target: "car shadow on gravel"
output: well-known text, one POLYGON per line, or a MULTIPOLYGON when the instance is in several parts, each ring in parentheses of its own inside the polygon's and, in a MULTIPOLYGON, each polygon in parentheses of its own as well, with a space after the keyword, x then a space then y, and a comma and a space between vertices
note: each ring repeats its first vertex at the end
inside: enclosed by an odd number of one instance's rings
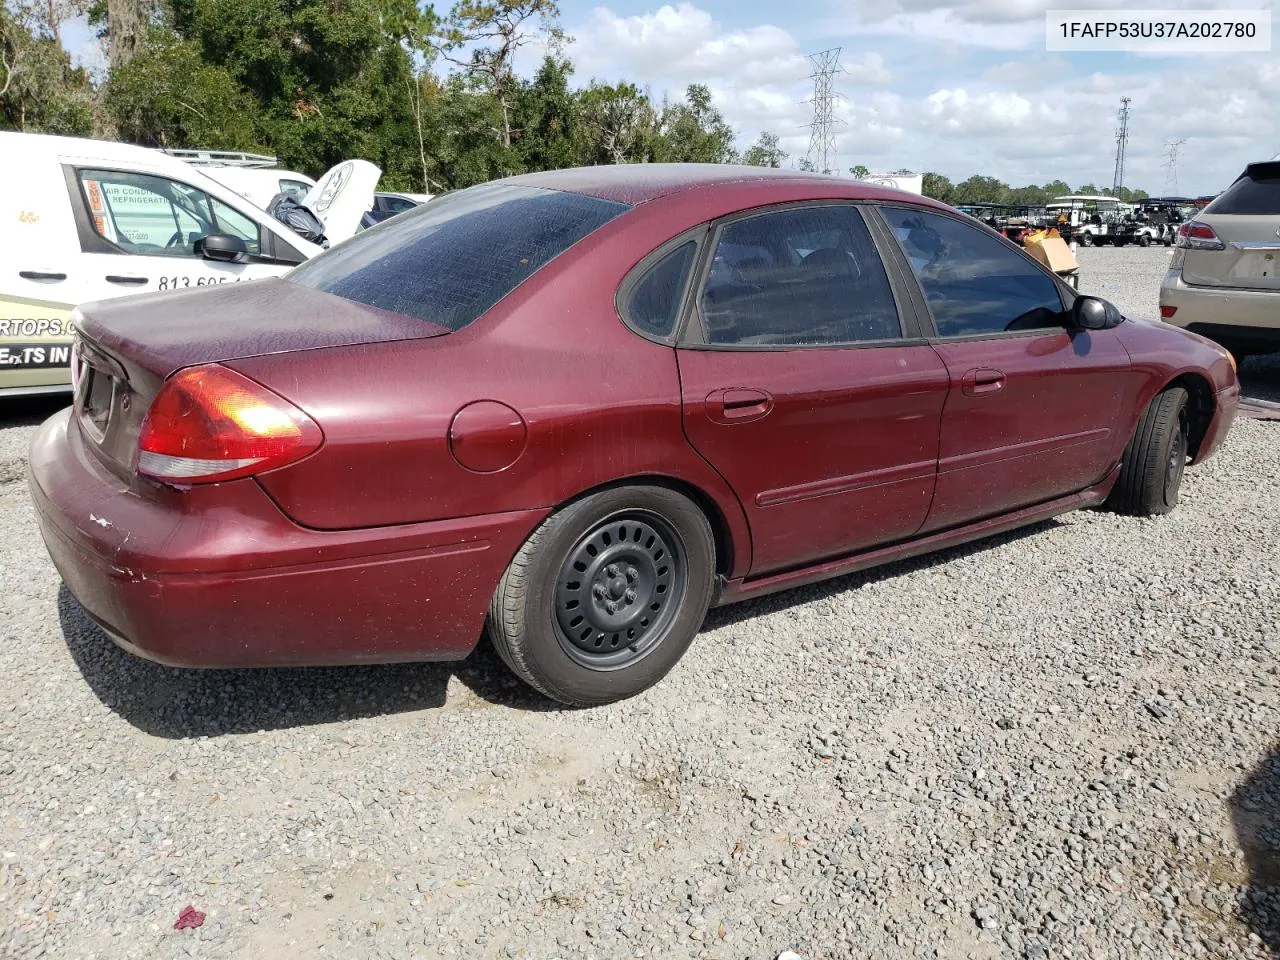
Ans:
MULTIPOLYGON (((485 639, 465 661, 361 666, 227 670, 193 670, 167 667, 136 657, 119 648, 85 613, 65 585, 60 585, 57 600, 60 627, 72 658, 99 700, 129 723, 148 734, 168 738, 215 736, 299 727, 444 707, 450 678, 456 677, 468 691, 487 703, 524 711, 571 710, 535 692, 512 676, 485 639)), ((711 611, 702 629, 713 629, 841 593, 1043 533, 1060 525, 1050 520, 953 548, 711 611)))
POLYGON ((1241 918, 1271 951, 1280 956, 1280 746, 1271 750, 1261 763, 1232 795, 1230 809, 1238 843, 1245 856, 1248 885, 1240 903, 1241 918))
POLYGON ((802 587, 714 609, 709 614, 702 629, 706 630, 732 625, 754 617, 770 614, 798 605, 824 599, 874 583, 883 581, 1045 533, 1062 525, 1055 518, 1044 521, 946 549, 891 563, 802 587))
POLYGON ((1280 402, 1280 354, 1248 357, 1239 368, 1239 376, 1244 397, 1272 402, 1280 402))
POLYGON ((70 405, 71 398, 68 393, 49 396, 18 397, 7 400, 0 416, 0 429, 12 427, 35 426, 47 419, 55 413, 70 405))
POLYGON ((456 677, 471 694, 490 703, 524 711, 553 711, 566 708, 536 693, 513 677, 486 640, 464 661, 445 663, 418 663, 335 667, 199 670, 166 667, 137 657, 117 647, 103 631, 89 619, 65 585, 60 585, 56 602, 61 630, 72 658, 96 696, 107 707, 144 733, 165 738, 209 737, 306 726, 444 707, 450 678, 456 677))

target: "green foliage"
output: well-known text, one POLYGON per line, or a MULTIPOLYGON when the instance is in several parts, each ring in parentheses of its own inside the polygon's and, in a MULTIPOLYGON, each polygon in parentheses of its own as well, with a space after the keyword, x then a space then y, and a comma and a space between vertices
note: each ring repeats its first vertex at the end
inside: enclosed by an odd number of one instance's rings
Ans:
POLYGON ((856 179, 864 179, 869 176, 871 172, 869 168, 861 164, 857 164, 849 169, 849 173, 856 179))
POLYGON ((658 122, 657 136, 653 143, 653 160, 660 162, 727 163, 737 159, 733 147, 735 135, 713 104, 709 88, 700 84, 692 84, 687 88, 685 101, 664 104, 658 122))
POLYGON ((954 204, 954 186, 951 180, 945 176, 934 172, 925 172, 923 176, 922 191, 924 195, 948 204, 954 204))
POLYGON ((743 154, 742 162, 749 165, 776 168, 780 167, 788 155, 779 147, 779 137, 772 132, 766 131, 761 133, 757 141, 743 154))
MULTIPOLYGON (((367 158, 382 167, 384 188, 438 192, 522 172, 578 165, 657 162, 742 163, 777 168, 789 159, 776 134, 766 131, 739 155, 732 130, 704 84, 690 85, 682 98, 655 103, 649 91, 629 82, 572 87, 574 71, 556 0, 454 0, 446 12, 408 0, 4 0, 0 9, 0 126, 82 135, 109 135, 148 145, 273 153, 283 166, 316 175, 349 156, 367 158), (97 87, 82 70, 75 70, 59 44, 57 20, 85 12, 112 52, 112 70, 97 87), (545 51, 535 75, 524 78, 515 71, 515 56, 531 44, 545 51), (127 31, 129 57, 112 46, 112 31, 127 31)), ((1062 182, 1013 188, 992 177, 974 176, 958 184, 932 171, 924 175, 924 193, 948 203, 995 201, 1035 203, 1072 191, 1062 182)), ((859 163, 848 170, 859 178, 871 172, 859 163)), ((1125 190, 1126 200, 1146 195, 1141 191, 1125 190)))
POLYGON ((58 23, 48 21, 54 6, 35 2, 9 2, 0 5, 0 129, 83 136, 91 133, 94 125, 94 94, 86 71, 72 67, 69 57, 57 41, 58 23))

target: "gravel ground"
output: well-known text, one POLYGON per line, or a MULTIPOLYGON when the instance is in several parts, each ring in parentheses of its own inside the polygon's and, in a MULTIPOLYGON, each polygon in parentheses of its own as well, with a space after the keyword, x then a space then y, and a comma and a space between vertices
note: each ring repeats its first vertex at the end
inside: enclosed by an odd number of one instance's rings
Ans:
MULTIPOLYGON (((120 653, 79 612, 42 552, 23 482, 0 483, 0 617, 0 949, 16 957, 134 958, 167 957, 770 958, 791 948, 805 958, 1267 957, 1280 950, 1280 506, 1276 423, 1242 421, 1219 456, 1188 474, 1179 511, 1156 521, 1085 512, 972 546, 717 612, 668 680, 626 704, 564 712, 518 687, 485 649, 461 665, 210 673, 165 669, 120 653), (202 927, 178 932, 173 924, 188 903, 208 914, 202 927)), ((1084 251, 1085 289, 1111 295, 1130 311, 1152 299, 1165 250, 1084 251)), ((43 407, 23 408, 0 433, 0 457, 9 473, 43 407)), ((1254 380, 1275 390, 1280 376, 1260 366, 1254 380)))

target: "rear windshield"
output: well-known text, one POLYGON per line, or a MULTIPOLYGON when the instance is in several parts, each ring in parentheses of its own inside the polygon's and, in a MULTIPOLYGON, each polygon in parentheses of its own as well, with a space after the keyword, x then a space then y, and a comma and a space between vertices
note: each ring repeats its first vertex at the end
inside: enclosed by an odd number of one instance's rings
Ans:
POLYGON ((290 271, 287 280, 363 304, 409 316, 457 331, 471 323, 543 266, 583 238, 629 209, 629 205, 581 195, 516 185, 486 184, 449 194, 366 231, 290 271))
POLYGON ((1251 164, 1243 175, 1205 209, 1205 214, 1250 215, 1269 215, 1280 214, 1280 162, 1251 164))

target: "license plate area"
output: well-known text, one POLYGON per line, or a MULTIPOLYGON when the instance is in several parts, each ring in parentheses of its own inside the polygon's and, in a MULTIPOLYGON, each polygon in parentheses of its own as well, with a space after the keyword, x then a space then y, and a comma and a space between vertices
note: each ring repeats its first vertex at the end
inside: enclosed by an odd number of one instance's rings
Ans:
POLYGON ((128 392, 127 376, 121 366, 81 340, 76 343, 73 359, 74 406, 81 426, 92 441, 101 445, 106 438, 122 392, 128 392))

